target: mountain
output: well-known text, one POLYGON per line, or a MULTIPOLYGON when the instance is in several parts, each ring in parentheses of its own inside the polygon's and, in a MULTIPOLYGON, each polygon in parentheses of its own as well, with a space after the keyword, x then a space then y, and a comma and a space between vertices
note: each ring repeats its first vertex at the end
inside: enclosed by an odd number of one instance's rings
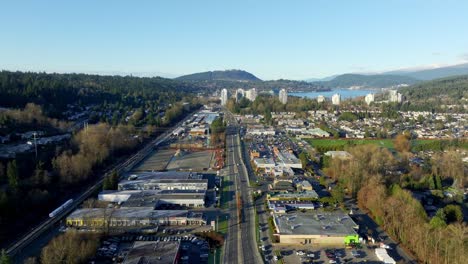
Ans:
POLYGON ((382 88, 389 87, 402 84, 406 84, 411 85, 420 81, 416 79, 408 76, 395 75, 383 74, 372 75, 354 74, 343 74, 337 76, 329 81, 315 82, 318 84, 320 84, 325 87, 334 88, 348 88, 354 86, 360 86, 364 88, 382 88))
POLYGON ((468 75, 462 75, 460 76, 454 76, 445 78, 422 82, 408 87, 403 88, 399 90, 408 100, 412 102, 419 101, 434 101, 442 102, 450 104, 462 104, 462 102, 468 98, 468 75))
POLYGON ((211 71, 191 74, 182 76, 175 78, 176 80, 187 81, 212 81, 216 80, 233 81, 262 81, 254 75, 248 72, 241 70, 226 70, 224 71, 211 71))
POLYGON ((329 81, 333 79, 339 75, 331 75, 333 76, 329 76, 322 78, 311 78, 304 80, 307 82, 316 82, 325 81, 329 81))
POLYGON ((462 64, 444 67, 437 68, 433 69, 419 70, 413 71, 409 70, 391 71, 383 74, 394 74, 406 76, 421 80, 430 80, 459 75, 463 75, 468 74, 468 63, 464 63, 466 64, 462 64))

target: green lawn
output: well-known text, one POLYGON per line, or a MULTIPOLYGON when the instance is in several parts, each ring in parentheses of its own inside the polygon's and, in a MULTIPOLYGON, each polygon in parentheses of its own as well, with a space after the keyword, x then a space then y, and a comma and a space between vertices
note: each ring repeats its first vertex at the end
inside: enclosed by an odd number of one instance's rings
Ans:
POLYGON ((319 148, 322 147, 338 147, 345 146, 369 144, 373 144, 388 148, 393 148, 393 141, 390 139, 306 139, 306 140, 311 146, 319 148))
MULTIPOLYGON (((316 149, 321 152, 325 152, 329 150, 342 150, 350 146, 357 145, 372 144, 376 145, 390 149, 394 149, 393 139, 305 139, 310 145, 316 149)), ((441 150, 447 148, 451 146, 457 146, 466 149, 468 148, 468 143, 465 141, 459 141, 461 142, 447 140, 431 139, 418 139, 414 140, 411 140, 411 151, 428 150, 441 150)))

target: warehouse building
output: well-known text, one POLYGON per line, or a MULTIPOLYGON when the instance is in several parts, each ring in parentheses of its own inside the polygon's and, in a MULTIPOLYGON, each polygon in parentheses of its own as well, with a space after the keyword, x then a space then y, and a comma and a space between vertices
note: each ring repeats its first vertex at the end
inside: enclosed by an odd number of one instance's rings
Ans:
POLYGON ((101 228, 108 227, 125 228, 146 227, 166 225, 203 225, 207 222, 203 219, 203 214, 199 213, 188 212, 187 210, 153 210, 152 208, 138 207, 136 208, 85 208, 75 210, 66 220, 67 225, 71 227, 86 228, 101 228))
POLYGON ((137 190, 128 190, 124 191, 104 191, 99 194, 98 200, 122 204, 122 207, 146 207, 157 208, 163 205, 172 205, 184 207, 204 207, 205 201, 206 190, 143 190, 145 191, 137 190))
POLYGON ((334 212, 311 212, 303 213, 299 212, 283 214, 277 213, 273 213, 274 224, 277 232, 275 234, 281 244, 308 244, 312 246, 319 245, 335 245, 340 246, 345 244, 346 237, 357 235, 358 226, 347 214, 336 211, 334 212))
POLYGON ((205 192, 208 188, 208 179, 136 179, 138 180, 121 181, 118 185, 118 190, 205 190, 205 192))

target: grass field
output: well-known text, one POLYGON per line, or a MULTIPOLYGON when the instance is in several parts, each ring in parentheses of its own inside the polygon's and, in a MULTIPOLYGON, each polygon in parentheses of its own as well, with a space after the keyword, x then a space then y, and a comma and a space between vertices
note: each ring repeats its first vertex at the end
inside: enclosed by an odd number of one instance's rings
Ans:
MULTIPOLYGON (((317 149, 321 152, 324 152, 330 150, 341 150, 349 146, 371 144, 377 145, 383 147, 390 149, 394 149, 393 139, 305 139, 313 147, 317 149)), ((415 140, 411 140, 411 148, 414 152, 422 149, 429 150, 440 150, 449 147, 453 142, 448 140, 430 139, 419 139, 415 140)), ((467 141, 460 143, 459 142, 457 146, 467 149, 468 147, 467 141)))
POLYGON ((373 144, 388 148, 392 148, 394 147, 393 142, 391 139, 306 139, 306 141, 310 143, 313 147, 337 147, 354 145, 373 144))

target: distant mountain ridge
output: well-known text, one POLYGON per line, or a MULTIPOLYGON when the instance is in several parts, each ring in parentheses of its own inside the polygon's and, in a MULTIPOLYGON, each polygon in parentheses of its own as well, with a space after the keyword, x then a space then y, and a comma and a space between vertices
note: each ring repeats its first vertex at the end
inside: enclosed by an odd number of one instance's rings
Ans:
POLYGON ((357 74, 359 73, 334 75, 323 78, 312 78, 305 80, 312 83, 322 84, 327 87, 335 88, 336 87, 363 86, 372 85, 378 87, 386 86, 393 83, 393 85, 400 83, 414 84, 420 81, 424 81, 468 74, 468 63, 460 64, 432 69, 414 70, 399 70, 389 71, 377 74, 357 74))
POLYGON ((391 71, 383 74, 395 74, 404 76, 408 76, 416 79, 423 80, 431 80, 448 77, 460 75, 464 75, 468 74, 468 63, 464 63, 466 64, 462 64, 444 67, 437 68, 433 69, 419 70, 414 71, 408 70, 403 70, 391 71))
POLYGON ((263 81, 254 75, 246 71, 242 70, 225 70, 223 71, 211 71, 196 73, 185 75, 175 78, 175 80, 188 81, 213 81, 217 80, 234 81, 263 81))
POLYGON ((343 74, 337 76, 331 80, 327 81, 323 81, 315 82, 313 83, 319 84, 325 87, 334 88, 348 88, 354 86, 359 86, 363 88, 384 88, 398 85, 405 84, 411 85, 420 82, 416 79, 408 76, 397 75, 377 74, 373 75, 353 74, 343 74))

